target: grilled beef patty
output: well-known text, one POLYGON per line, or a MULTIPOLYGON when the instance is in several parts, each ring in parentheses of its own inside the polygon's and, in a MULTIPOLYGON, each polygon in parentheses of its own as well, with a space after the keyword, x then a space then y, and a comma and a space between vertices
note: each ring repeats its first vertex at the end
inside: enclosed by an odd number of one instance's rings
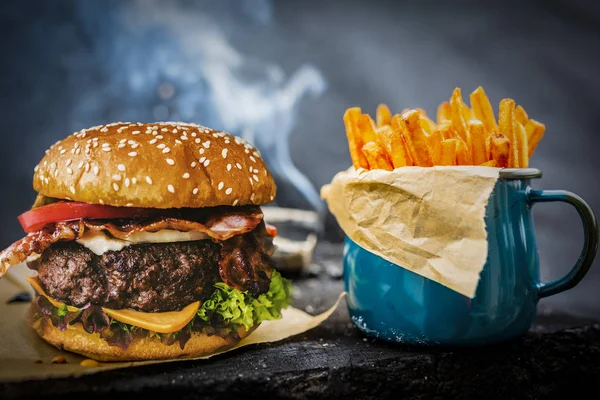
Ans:
POLYGON ((203 240, 190 242, 138 244, 126 247, 120 251, 109 251, 99 256, 77 242, 58 242, 43 252, 39 260, 27 263, 30 268, 38 271, 38 278, 49 296, 70 305, 81 307, 89 303, 115 309, 127 308, 148 312, 177 311, 192 302, 210 297, 214 290, 214 283, 221 281, 241 290, 247 290, 255 296, 268 291, 273 262, 264 251, 261 242, 253 234, 244 234, 231 239, 231 243, 203 240))

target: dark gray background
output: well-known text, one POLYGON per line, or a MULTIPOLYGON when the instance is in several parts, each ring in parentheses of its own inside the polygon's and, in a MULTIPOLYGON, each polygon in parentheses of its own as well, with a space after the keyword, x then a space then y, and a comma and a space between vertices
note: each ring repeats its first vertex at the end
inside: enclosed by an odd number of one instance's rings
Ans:
MULTIPOLYGON (((378 102, 385 102, 396 112, 405 107, 421 107, 432 113, 457 85, 466 95, 482 84, 495 106, 502 97, 512 97, 536 119, 547 124, 547 133, 530 163, 545 175, 534 187, 572 190, 587 200, 595 211, 600 211, 598 140, 600 100, 600 9, 591 2, 556 1, 520 2, 282 1, 272 4, 259 0, 210 2, 99 1, 95 2, 39 1, 4 1, 0 7, 2 57, 0 80, 0 182, 2 186, 0 244, 4 247, 23 235, 15 216, 28 208, 35 195, 31 187, 32 169, 50 144, 76 130, 95 124, 119 120, 150 121, 160 119, 186 120, 224 129, 230 127, 218 110, 210 84, 198 69, 214 60, 205 53, 195 54, 194 46, 213 22, 228 45, 242 56, 244 83, 260 82, 260 92, 268 96, 288 83, 288 79, 304 66, 311 71, 313 82, 323 81, 315 96, 303 96, 296 107, 277 121, 255 123, 259 143, 263 135, 289 135, 292 160, 317 190, 350 163, 341 116, 347 107, 357 105, 373 113, 378 102)), ((535 213, 544 281, 562 275, 576 261, 581 246, 582 230, 576 213, 566 205, 539 205, 535 213)), ((575 289, 543 301, 546 306, 583 314, 600 316, 599 288, 600 268, 597 261, 586 279, 575 289)), ((280 181, 280 205, 303 207, 307 204, 286 182, 280 181)), ((341 235, 330 218, 326 237, 338 241, 341 235)), ((230 130, 238 134, 243 121, 230 130)), ((249 103, 234 103, 233 110, 249 103)))

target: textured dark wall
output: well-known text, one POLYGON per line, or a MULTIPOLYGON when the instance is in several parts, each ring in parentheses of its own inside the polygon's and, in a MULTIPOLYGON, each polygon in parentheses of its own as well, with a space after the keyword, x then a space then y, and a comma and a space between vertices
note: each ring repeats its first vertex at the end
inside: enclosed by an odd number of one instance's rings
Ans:
MULTIPOLYGON (((259 142, 263 134, 291 129, 290 144, 292 159, 317 189, 350 163, 341 117, 347 107, 357 105, 373 113, 378 102, 386 102, 396 112, 405 107, 422 107, 430 112, 459 85, 465 94, 482 84, 495 105, 504 97, 512 97, 536 119, 547 124, 547 133, 530 163, 545 173, 535 188, 563 188, 579 193, 600 213, 598 138, 600 99, 600 10, 591 2, 554 1, 544 2, 505 1, 501 2, 295 1, 268 3, 264 1, 182 2, 92 2, 4 1, 0 6, 0 35, 2 42, 0 117, 0 181, 3 187, 0 212, 0 245, 5 246, 22 235, 15 216, 28 207, 35 196, 31 187, 32 169, 49 145, 71 132, 97 123, 121 120, 181 119, 236 130, 261 110, 254 102, 231 98, 233 121, 216 104, 206 72, 199 71, 199 66, 212 62, 214 54, 193 51, 215 24, 230 47, 239 53, 246 68, 241 74, 245 83, 262 82, 257 91, 268 96, 289 84, 289 78, 304 66, 311 66, 303 78, 316 94, 303 96, 295 112, 253 123, 259 142), (249 117, 238 110, 248 104, 258 107, 249 117)), ((539 205, 535 214, 545 281, 565 273, 579 255, 582 232, 577 214, 565 205, 539 205)), ((600 316, 597 288, 600 283, 599 262, 578 288, 544 301, 558 308, 600 316)), ((282 182, 282 205, 305 206, 299 195, 282 182)), ((273 97, 267 108, 287 98, 284 91, 282 97, 273 97)), ((330 237, 339 239, 339 231, 329 230, 330 237)))

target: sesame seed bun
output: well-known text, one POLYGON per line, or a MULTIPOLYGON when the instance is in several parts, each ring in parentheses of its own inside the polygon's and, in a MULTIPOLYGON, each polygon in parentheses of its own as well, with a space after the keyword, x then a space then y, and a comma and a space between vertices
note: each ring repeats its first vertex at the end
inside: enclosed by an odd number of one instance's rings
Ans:
POLYGON ((35 168, 33 187, 39 194, 49 197, 104 205, 159 208, 206 207, 225 205, 239 206, 252 204, 259 205, 273 201, 276 193, 276 185, 258 150, 240 138, 197 125, 176 122, 146 123, 115 123, 81 130, 54 144, 35 168))
MULTIPOLYGON (((58 328, 54 327, 51 322, 43 318, 34 322, 31 326, 43 340, 61 349, 82 355, 86 357, 100 361, 133 361, 140 360, 181 359, 201 357, 231 348, 237 344, 238 340, 225 339, 215 335, 209 336, 203 333, 193 332, 191 338, 186 342, 183 351, 178 342, 171 345, 164 344, 157 338, 138 338, 133 340, 126 350, 110 345, 96 333, 90 334, 86 332, 80 324, 68 325, 66 330, 62 331, 58 328)), ((247 330, 242 326, 238 332, 240 340, 253 332, 260 324, 247 330)))

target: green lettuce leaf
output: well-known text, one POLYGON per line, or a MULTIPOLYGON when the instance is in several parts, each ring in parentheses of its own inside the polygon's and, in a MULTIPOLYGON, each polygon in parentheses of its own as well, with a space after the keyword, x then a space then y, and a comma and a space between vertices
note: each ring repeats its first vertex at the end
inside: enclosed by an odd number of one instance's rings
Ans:
POLYGON ((211 298, 205 301, 198 311, 197 316, 204 321, 209 321, 216 313, 220 316, 226 324, 244 325, 248 329, 257 324, 265 320, 273 320, 281 318, 281 310, 289 305, 290 297, 291 281, 282 277, 278 271, 274 270, 271 277, 270 289, 267 293, 262 294, 256 299, 246 292, 232 288, 221 282, 215 284, 216 289, 211 298))

